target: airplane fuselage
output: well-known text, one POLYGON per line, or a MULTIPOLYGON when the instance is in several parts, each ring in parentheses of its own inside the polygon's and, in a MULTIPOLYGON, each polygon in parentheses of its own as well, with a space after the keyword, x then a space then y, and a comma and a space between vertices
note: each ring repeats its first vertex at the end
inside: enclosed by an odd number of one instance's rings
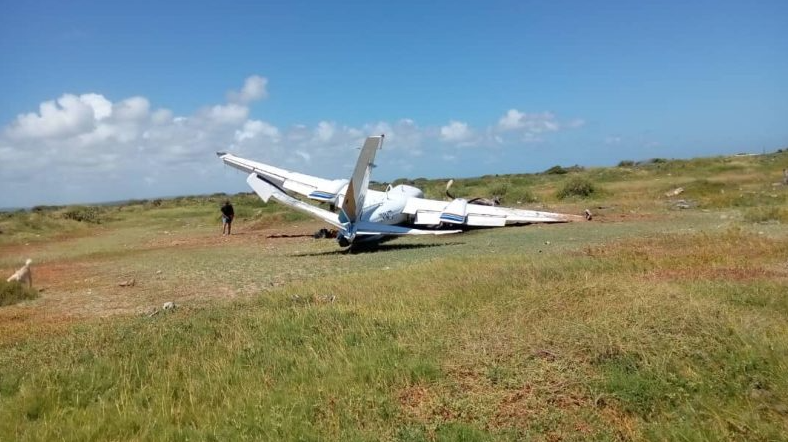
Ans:
POLYGON ((367 221, 391 225, 405 224, 408 220, 408 215, 402 212, 407 202, 408 198, 414 197, 419 198, 423 197, 423 192, 419 189, 411 186, 403 185, 397 185, 384 192, 368 190, 361 216, 362 221, 367 221))

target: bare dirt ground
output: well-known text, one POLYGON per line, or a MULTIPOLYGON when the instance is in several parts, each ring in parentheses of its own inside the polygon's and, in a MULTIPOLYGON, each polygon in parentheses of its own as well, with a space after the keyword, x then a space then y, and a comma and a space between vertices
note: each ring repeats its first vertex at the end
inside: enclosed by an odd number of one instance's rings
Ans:
MULTIPOLYGON (((251 259, 299 248, 299 243, 307 247, 316 243, 311 234, 326 226, 319 222, 305 221, 297 223, 263 227, 250 223, 239 223, 231 236, 220 236, 218 226, 189 229, 178 228, 148 232, 120 227, 99 227, 90 231, 58 236, 44 241, 0 245, 0 255, 9 263, 9 257, 18 257, 19 266, 28 257, 33 258, 34 285, 40 292, 40 298, 0 309, 0 334, 10 334, 22 324, 56 324, 78 320, 110 317, 114 315, 145 315, 169 301, 191 306, 252 296, 269 287, 284 283, 278 275, 267 279, 258 274, 245 277, 243 269, 238 265, 245 258, 236 258, 236 251, 251 259), (183 264, 182 260, 194 253, 206 258, 196 263, 183 264), (225 284, 218 275, 225 271, 236 279, 236 284, 225 284), (178 269, 177 275, 168 270, 170 266, 178 269), (179 265, 167 265, 179 259, 179 265)), ((638 221, 651 218, 654 215, 638 215, 604 209, 595 211, 594 223, 638 221)), ((11 267, 0 267, 0 275, 11 274, 15 269, 11 267)), ((287 273, 287 269, 278 269, 280 274, 287 273)))
MULTIPOLYGON (((150 253, 182 255, 196 250, 210 257, 212 250, 230 253, 233 249, 255 254, 255 249, 268 250, 315 241, 311 235, 323 226, 319 223, 306 222, 293 225, 255 230, 238 226, 232 236, 223 236, 212 230, 163 232, 150 238, 129 244, 127 249, 94 256, 89 253, 76 257, 59 257, 57 251, 72 249, 87 240, 102 240, 118 233, 111 230, 98 230, 91 234, 77 237, 65 236, 43 242, 0 246, 0 256, 19 256, 20 263, 30 256, 35 260, 32 269, 34 285, 41 293, 38 299, 0 308, 0 340, 13 339, 20 333, 28 334, 37 330, 42 333, 55 333, 74 321, 110 317, 114 315, 148 314, 169 300, 182 305, 198 305, 207 301, 228 300, 250 296, 260 292, 260 286, 230 287, 218 281, 212 281, 199 277, 200 269, 189 269, 186 274, 172 275, 165 271, 146 266, 150 253), (129 271, 128 261, 137 262, 146 272, 129 271), (35 259, 42 256, 54 256, 48 259, 35 259)), ((222 259, 217 252, 216 261, 207 263, 222 270, 222 259)), ((0 268, 1 275, 12 274, 15 268, 0 268)))

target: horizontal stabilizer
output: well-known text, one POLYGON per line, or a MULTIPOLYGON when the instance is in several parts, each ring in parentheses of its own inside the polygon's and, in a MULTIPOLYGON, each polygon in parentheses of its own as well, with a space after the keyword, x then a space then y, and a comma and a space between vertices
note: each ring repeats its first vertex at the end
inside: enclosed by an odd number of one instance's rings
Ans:
POLYGON ((276 190, 275 186, 258 178, 255 173, 249 175, 247 182, 252 188, 265 203, 268 203, 272 195, 274 190, 276 190))
POLYGON ((309 204, 290 196, 277 187, 261 178, 255 173, 251 173, 247 178, 247 182, 254 191, 266 202, 272 197, 279 202, 299 211, 320 219, 327 223, 344 230, 345 226, 339 222, 338 216, 334 213, 309 204))

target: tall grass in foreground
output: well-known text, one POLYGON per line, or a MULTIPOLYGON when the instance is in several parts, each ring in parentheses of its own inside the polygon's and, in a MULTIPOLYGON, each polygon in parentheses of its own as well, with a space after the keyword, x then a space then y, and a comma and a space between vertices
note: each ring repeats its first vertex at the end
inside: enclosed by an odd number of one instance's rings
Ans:
POLYGON ((145 318, 118 318, 75 325, 69 335, 5 344, 0 353, 0 440, 21 440, 585 440, 651 439, 656 440, 784 440, 788 435, 788 377, 784 376, 788 360, 787 244, 735 231, 712 234, 673 234, 539 254, 512 254, 469 257, 438 257, 423 265, 354 273, 298 283, 261 295, 257 300, 145 318))
POLYGON ((3 280, 0 280, 0 307, 15 304, 22 301, 34 299, 38 297, 38 291, 33 288, 29 288, 25 285, 23 285, 18 282, 7 282, 3 280))

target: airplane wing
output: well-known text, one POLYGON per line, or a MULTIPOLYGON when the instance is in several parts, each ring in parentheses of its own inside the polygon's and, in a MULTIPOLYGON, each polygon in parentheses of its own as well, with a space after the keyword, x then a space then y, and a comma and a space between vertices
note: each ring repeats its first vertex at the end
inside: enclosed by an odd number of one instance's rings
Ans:
POLYGON ((255 173, 251 173, 247 178, 247 182, 258 195, 266 202, 272 197, 281 203, 319 219, 340 229, 345 229, 346 226, 339 221, 337 214, 320 208, 299 200, 288 195, 282 190, 255 173))
POLYGON ((403 212, 414 216, 414 224, 423 225, 453 224, 461 226, 495 227, 516 224, 543 223, 558 223, 583 220, 581 216, 539 211, 473 204, 459 198, 449 202, 419 198, 409 198, 403 212))
POLYGON ((340 197, 348 181, 344 179, 330 180, 286 170, 262 163, 246 159, 224 152, 217 152, 217 156, 227 165, 247 173, 253 173, 262 177, 268 182, 281 189, 294 192, 318 201, 334 203, 341 201, 340 197))

